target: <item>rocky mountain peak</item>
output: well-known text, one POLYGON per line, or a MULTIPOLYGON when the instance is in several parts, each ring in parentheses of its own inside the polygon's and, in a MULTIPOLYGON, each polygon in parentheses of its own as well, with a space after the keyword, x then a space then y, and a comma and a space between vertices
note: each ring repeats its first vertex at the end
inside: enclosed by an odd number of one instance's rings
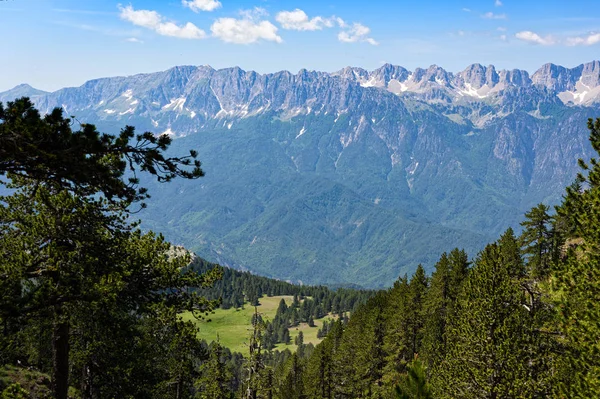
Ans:
POLYGON ((376 80, 383 82, 386 86, 391 80, 395 80, 399 82, 403 82, 408 79, 409 74, 410 75, 409 71, 404 68, 400 66, 397 66, 387 63, 381 67, 373 71, 370 75, 371 77, 375 77, 376 80))
POLYGON ((582 65, 571 69, 550 63, 546 63, 532 75, 532 80, 534 84, 540 85, 554 91, 561 92, 575 89, 575 84, 581 75, 582 65))
POLYGON ((600 86, 600 61, 594 61, 589 63, 584 64, 581 73, 581 83, 592 88, 596 88, 596 87, 600 86))
POLYGON ((526 87, 531 86, 532 82, 528 72, 524 70, 512 69, 514 70, 502 70, 498 72, 499 82, 505 86, 511 86, 526 87))

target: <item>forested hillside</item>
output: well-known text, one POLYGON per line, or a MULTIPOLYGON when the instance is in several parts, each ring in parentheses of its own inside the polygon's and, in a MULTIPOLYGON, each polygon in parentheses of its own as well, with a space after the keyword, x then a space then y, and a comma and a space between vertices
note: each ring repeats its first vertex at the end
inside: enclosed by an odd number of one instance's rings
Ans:
MULTIPOLYGON (((320 307, 322 312, 335 314, 354 311, 357 306, 364 303, 376 291, 342 288, 333 289, 323 286, 298 285, 283 281, 268 278, 222 266, 222 278, 209 287, 201 290, 202 295, 212 300, 221 299, 220 307, 224 309, 239 307, 247 301, 251 305, 256 304, 263 295, 272 296, 291 295, 303 299, 308 296, 313 303, 312 307, 316 309, 320 307)), ((218 266, 196 256, 189 267, 200 274, 208 272, 218 266)))

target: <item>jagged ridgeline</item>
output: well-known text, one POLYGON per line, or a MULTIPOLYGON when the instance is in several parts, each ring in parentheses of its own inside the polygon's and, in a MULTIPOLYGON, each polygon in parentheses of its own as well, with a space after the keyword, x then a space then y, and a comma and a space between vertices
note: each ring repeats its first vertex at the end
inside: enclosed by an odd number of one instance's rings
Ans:
POLYGON ((174 154, 195 147, 207 176, 198 181, 159 185, 143 181, 153 195, 147 210, 139 215, 145 228, 163 232, 170 241, 183 245, 210 261, 252 271, 261 275, 310 284, 355 283, 365 287, 388 286, 404 273, 412 274, 419 263, 432 266, 438 255, 457 246, 475 254, 510 225, 518 232, 521 215, 540 201, 554 205, 577 171, 576 158, 589 158, 591 151, 583 121, 599 113, 600 63, 596 61, 573 68, 547 64, 531 75, 523 70, 502 71, 476 64, 454 74, 436 66, 412 71, 388 64, 372 72, 350 67, 334 73, 308 71, 261 74, 236 68, 216 70, 207 66, 176 67, 163 72, 92 80, 79 87, 44 93, 23 85, 0 95, 2 101, 28 94, 43 112, 59 106, 82 121, 97 124, 100 130, 114 132, 128 123, 136 128, 177 137, 172 147, 174 154))

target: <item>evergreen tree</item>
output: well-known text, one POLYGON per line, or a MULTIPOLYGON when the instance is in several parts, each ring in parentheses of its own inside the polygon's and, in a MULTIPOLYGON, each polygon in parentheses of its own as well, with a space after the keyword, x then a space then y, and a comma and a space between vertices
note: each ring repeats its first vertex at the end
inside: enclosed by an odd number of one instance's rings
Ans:
POLYGON ((480 255, 474 268, 466 279, 458 304, 457 313, 449 328, 448 339, 448 350, 445 361, 439 366, 439 375, 434 375, 435 387, 440 397, 455 398, 473 398, 527 397, 540 394, 527 378, 529 372, 527 363, 528 355, 527 335, 529 332, 527 320, 529 316, 522 304, 523 293, 519 283, 523 273, 523 265, 520 259, 518 246, 513 233, 510 229, 502 237, 498 243, 489 245, 480 255))
POLYGON ((539 204, 524 215, 526 220, 520 224, 524 229, 520 239, 524 255, 527 256, 527 262, 533 276, 538 279, 546 277, 550 271, 550 264, 553 250, 553 235, 551 225, 552 219, 548 213, 549 208, 543 204, 539 204))
POLYGON ((408 282, 406 277, 402 277, 395 283, 389 294, 388 304, 386 318, 388 320, 384 343, 387 355, 384 377, 387 386, 395 386, 399 381, 400 375, 404 373, 406 365, 410 360, 411 352, 410 354, 411 342, 410 338, 409 303, 410 292, 408 282))
POLYGON ((209 361, 203 365, 201 369, 202 373, 202 377, 197 381, 196 386, 198 390, 196 397, 202 399, 228 399, 232 398, 232 394, 229 389, 231 377, 222 359, 223 353, 223 349, 218 340, 212 346, 209 361))
MULTIPOLYGON (((595 157, 586 162, 578 160, 583 172, 579 174, 576 183, 568 188, 562 204, 557 210, 559 216, 561 232, 565 235, 564 257, 557 267, 553 276, 556 283, 556 290, 559 312, 559 322, 566 346, 565 366, 566 376, 560 385, 561 396, 573 398, 596 398, 600 396, 600 302, 600 165, 595 157)), ((591 145, 596 152, 600 154, 600 118, 588 121, 591 145)))
POLYGON ((428 286, 428 279, 422 266, 423 265, 419 265, 409 283, 409 313, 408 318, 410 333, 410 345, 411 357, 419 353, 422 339, 423 317, 423 304, 428 286))
MULTIPOLYGON (((124 179, 126 169, 154 174, 160 181, 168 181, 176 177, 195 178, 202 175, 199 162, 194 160, 196 153, 192 150, 189 157, 168 158, 163 155, 170 143, 170 138, 147 133, 137 136, 137 144, 129 144, 135 135, 132 127, 125 127, 118 137, 99 133, 93 125, 83 124, 80 131, 72 132, 70 120, 64 118, 59 108, 42 118, 28 99, 20 99, 3 107, 0 103, 0 173, 8 175, 13 194, 2 199, 0 207, 0 253, 6 256, 0 261, 0 322, 16 327, 11 333, 18 334, 29 320, 45 320, 51 325, 52 380, 53 394, 58 399, 66 398, 69 384, 73 341, 72 325, 85 325, 77 319, 85 310, 104 307, 113 311, 112 315, 137 312, 140 317, 152 315, 156 306, 193 310, 204 313, 216 303, 203 300, 193 289, 209 285, 217 276, 218 272, 203 276, 183 271, 190 260, 189 253, 169 254, 170 245, 152 234, 143 235, 127 222, 130 206, 135 202, 147 198, 147 190, 138 187, 138 178, 124 179)), ((86 345, 80 345, 88 352, 82 358, 91 358, 93 351, 86 345)), ((171 326, 177 326, 177 320, 170 318, 171 326)), ((91 336, 86 330, 77 337, 91 336)))
POLYGON ((249 343, 249 357, 247 361, 246 372, 245 390, 244 395, 244 399, 257 399, 261 390, 263 370, 265 369, 262 341, 263 330, 264 326, 260 317, 259 319, 257 308, 255 308, 255 317, 253 317, 252 331, 249 343))
POLYGON ((156 136, 149 131, 136 136, 134 127, 128 126, 124 127, 118 136, 102 134, 91 124, 80 124, 80 130, 72 131, 73 122, 69 119, 64 117, 62 108, 56 108, 42 118, 28 98, 23 97, 13 102, 8 102, 5 108, 0 102, 0 174, 9 174, 42 184, 47 184, 83 197, 93 196, 99 193, 109 200, 122 200, 129 204, 148 197, 147 190, 138 186, 139 181, 136 177, 124 178, 127 170, 135 171, 135 167, 144 172, 156 176, 159 181, 169 181, 176 177, 197 178, 203 175, 196 153, 193 149, 187 157, 166 157, 165 152, 171 143, 171 138, 167 135, 156 136))
POLYGON ((433 397, 432 391, 427 381, 425 367, 416 355, 414 360, 409 364, 407 366, 407 374, 403 378, 400 384, 396 388, 397 399, 432 399, 433 397))
POLYGON ((437 263, 431 278, 431 285, 424 299, 424 325, 422 357, 430 367, 438 364, 444 358, 446 351, 446 344, 445 335, 450 303, 450 263, 445 252, 437 263))
POLYGON ((294 353, 284 367, 283 371, 278 380, 277 397, 281 399, 305 399, 303 379, 304 367, 300 358, 297 353, 294 353))

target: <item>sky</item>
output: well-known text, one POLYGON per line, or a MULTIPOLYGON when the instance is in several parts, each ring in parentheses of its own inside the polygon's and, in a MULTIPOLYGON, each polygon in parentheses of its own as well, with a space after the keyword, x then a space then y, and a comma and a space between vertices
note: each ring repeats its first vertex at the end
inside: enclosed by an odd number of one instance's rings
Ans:
POLYGON ((412 69, 436 64, 451 72, 459 72, 472 63, 493 64, 498 69, 524 69, 531 73, 549 61, 569 68, 600 58, 600 8, 591 0, 465 0, 459 1, 389 0, 134 0, 128 1, 94 0, 0 0, 0 35, 2 39, 0 66, 0 91, 4 91, 24 82, 39 89, 51 91, 70 86, 78 86, 94 78, 161 71, 177 65, 209 65, 217 69, 235 66, 264 73, 286 70, 296 73, 302 68, 330 72, 355 65, 372 71, 386 62, 412 69))

